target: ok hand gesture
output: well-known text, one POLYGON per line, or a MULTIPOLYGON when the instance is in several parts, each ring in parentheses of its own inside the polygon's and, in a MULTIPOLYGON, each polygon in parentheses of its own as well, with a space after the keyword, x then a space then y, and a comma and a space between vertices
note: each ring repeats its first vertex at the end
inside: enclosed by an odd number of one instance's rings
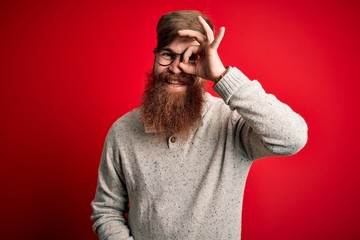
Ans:
POLYGON ((183 61, 179 65, 183 72, 216 82, 221 74, 225 72, 225 68, 218 54, 217 50, 220 44, 225 32, 225 28, 223 27, 220 28, 218 34, 214 38, 214 33, 210 27, 204 19, 199 15, 198 20, 202 26, 206 33, 204 36, 201 32, 186 29, 178 31, 179 36, 194 38, 201 45, 193 45, 187 48, 183 56, 183 61), (199 58, 195 63, 190 63, 189 59, 193 54, 199 58))

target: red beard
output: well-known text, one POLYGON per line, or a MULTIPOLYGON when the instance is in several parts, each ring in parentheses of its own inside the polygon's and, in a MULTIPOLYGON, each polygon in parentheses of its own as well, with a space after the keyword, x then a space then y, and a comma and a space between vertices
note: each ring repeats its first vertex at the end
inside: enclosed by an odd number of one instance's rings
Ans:
POLYGON ((202 110, 204 101, 205 81, 201 80, 197 80, 195 81, 193 76, 186 73, 174 74, 166 70, 156 76, 155 76, 154 72, 148 76, 148 80, 143 97, 143 101, 141 109, 141 116, 145 126, 155 132, 159 137, 165 137, 176 136, 181 140, 186 141, 190 135, 191 131, 197 128, 201 119, 202 110), (169 80, 175 80, 186 85, 187 87, 186 91, 177 92, 168 90, 166 85, 169 80))

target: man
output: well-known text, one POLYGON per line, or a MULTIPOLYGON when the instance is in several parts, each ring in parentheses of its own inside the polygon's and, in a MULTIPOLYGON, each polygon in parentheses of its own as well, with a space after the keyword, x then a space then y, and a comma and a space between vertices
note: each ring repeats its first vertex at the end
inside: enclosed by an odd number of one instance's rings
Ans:
POLYGON ((155 57, 152 73, 149 77, 141 107, 126 114, 116 121, 111 128, 106 139, 99 170, 98 185, 95 198, 92 203, 93 211, 92 218, 94 222, 93 229, 101 239, 112 240, 129 239, 142 240, 157 239, 161 240, 178 239, 204 240, 215 239, 240 239, 242 200, 246 178, 253 160, 264 157, 296 154, 307 142, 307 125, 301 117, 272 95, 265 93, 258 81, 251 81, 235 67, 224 67, 217 51, 225 32, 224 27, 220 28, 215 38, 212 23, 202 14, 195 11, 177 11, 166 14, 160 18, 157 27, 158 42, 154 51, 155 57), (213 88, 222 98, 216 98, 205 92, 203 83, 207 80, 215 82, 213 88), (123 217, 129 207, 128 217, 123 217))

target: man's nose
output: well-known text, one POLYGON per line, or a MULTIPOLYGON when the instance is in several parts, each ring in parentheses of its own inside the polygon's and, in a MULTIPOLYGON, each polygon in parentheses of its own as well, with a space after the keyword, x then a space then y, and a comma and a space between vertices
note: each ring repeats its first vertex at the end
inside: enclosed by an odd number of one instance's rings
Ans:
POLYGON ((177 55, 172 63, 169 67, 169 69, 172 73, 177 74, 181 73, 182 71, 180 67, 179 69, 179 64, 182 60, 183 56, 179 54, 180 55, 177 55))

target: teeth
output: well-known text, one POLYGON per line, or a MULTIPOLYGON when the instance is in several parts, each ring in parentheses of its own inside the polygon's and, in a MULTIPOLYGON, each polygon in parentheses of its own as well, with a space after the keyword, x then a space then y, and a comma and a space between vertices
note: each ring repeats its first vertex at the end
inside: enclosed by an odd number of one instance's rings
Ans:
POLYGON ((170 86, 178 87, 184 85, 178 82, 170 82, 169 80, 168 84, 172 85, 170 86))

